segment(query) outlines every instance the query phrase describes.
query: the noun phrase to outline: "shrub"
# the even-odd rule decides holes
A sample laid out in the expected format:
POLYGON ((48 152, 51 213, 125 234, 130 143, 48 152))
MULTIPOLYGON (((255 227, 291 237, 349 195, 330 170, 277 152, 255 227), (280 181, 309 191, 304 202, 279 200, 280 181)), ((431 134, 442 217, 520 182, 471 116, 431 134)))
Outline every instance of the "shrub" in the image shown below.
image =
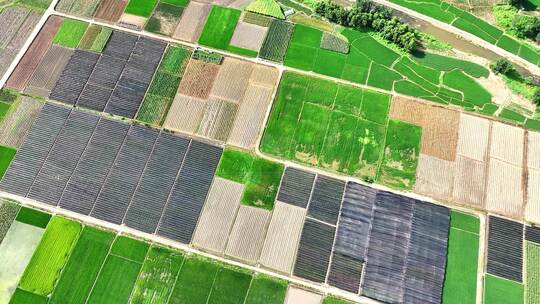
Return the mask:
POLYGON ((540 88, 536 88, 536 89, 533 95, 533 99, 532 97, 534 103, 538 106, 540 106, 540 88))
POLYGON ((499 59, 491 65, 491 67, 492 71, 496 74, 501 74, 506 75, 513 71, 514 69, 512 63, 505 59, 499 59))
POLYGON ((340 37, 339 36, 328 32, 324 32, 321 40, 320 47, 323 49, 325 49, 345 54, 349 53, 349 43, 344 38, 340 37))

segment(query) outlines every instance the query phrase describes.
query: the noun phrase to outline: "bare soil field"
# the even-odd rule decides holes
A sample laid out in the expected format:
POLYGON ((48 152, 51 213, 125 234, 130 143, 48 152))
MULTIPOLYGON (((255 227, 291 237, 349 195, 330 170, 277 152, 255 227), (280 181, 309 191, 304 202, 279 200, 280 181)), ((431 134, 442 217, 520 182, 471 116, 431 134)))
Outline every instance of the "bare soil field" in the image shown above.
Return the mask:
POLYGON ((279 80, 279 72, 276 68, 257 64, 253 68, 253 70, 249 80, 251 84, 254 84, 268 87, 272 89, 276 86, 279 80))
POLYGON ((225 253, 228 256, 239 259, 245 262, 252 264, 256 263, 260 256, 264 240, 266 235, 267 227, 271 214, 269 211, 259 208, 247 206, 240 206, 234 225, 231 232, 225 253))
POLYGON ((485 163, 459 155, 458 155, 456 160, 454 184, 453 189, 453 197, 457 202, 476 208, 483 208, 484 206, 483 199, 485 191, 485 167, 485 163))
POLYGON ((490 159, 488 178, 487 180, 486 199, 486 209, 492 212, 516 218, 521 218, 523 215, 523 197, 522 168, 493 158, 490 159))
POLYGON ((267 34, 268 28, 256 25, 243 22, 239 22, 237 25, 230 42, 231 45, 251 50, 258 52, 262 45, 267 34))
POLYGON ((517 166, 522 166, 524 146, 524 129, 497 122, 493 122, 491 136, 490 153, 490 157, 499 159, 514 165, 517 166))
POLYGON ((193 97, 204 99, 207 99, 213 86, 221 66, 214 64, 205 62, 201 60, 190 60, 180 84, 178 93, 193 97))
POLYGON ((207 3, 202 3, 194 1, 191 1, 185 9, 172 37, 176 39, 192 42, 197 41, 201 33, 211 8, 211 5, 207 3))
POLYGON ((216 78, 210 94, 213 96, 218 97, 222 99, 239 103, 242 99, 249 83, 249 80, 254 64, 249 62, 229 57, 225 57, 216 78))
POLYGON ((74 51, 71 49, 56 45, 52 45, 47 52, 42 60, 39 64, 31 78, 25 91, 25 93, 46 97, 48 97, 64 68, 68 62, 74 51))
POLYGON ((451 161, 455 160, 459 126, 459 114, 458 112, 422 103, 412 99, 394 96, 390 110, 390 117, 421 126, 422 130, 421 153, 445 160, 451 161))
POLYGON ((119 22, 123 24, 135 26, 136 28, 141 29, 143 28, 147 20, 147 18, 134 15, 130 14, 124 13, 120 18, 119 22))
POLYGON ((540 223, 540 187, 537 186, 540 185, 540 170, 534 169, 529 168, 528 173, 527 201, 525 209, 525 220, 530 221, 537 223, 540 223))
POLYGON ((114 23, 118 22, 123 13, 125 7, 127 3, 127 0, 102 0, 98 7, 94 16, 95 19, 102 20, 114 23))
POLYGON ((0 13, 0 28, 2 29, 0 32, 0 49, 5 49, 13 37, 17 34, 19 28, 23 23, 27 16, 29 12, 29 10, 25 8, 17 6, 14 6, 3 9, 0 13))
POLYGON ((459 136, 457 150, 458 154, 478 161, 485 161, 486 159, 490 133, 491 124, 489 120, 461 113, 460 116, 460 121, 459 136))
POLYGON ((218 177, 216 177, 213 182, 197 226, 194 236, 193 243, 194 245, 219 254, 223 253, 240 204, 240 199, 244 189, 244 185, 218 177))
POLYGON ((420 154, 418 163, 415 187, 415 191, 419 193, 435 197, 441 199, 452 199, 454 177, 454 170, 455 163, 453 162, 440 159, 424 154, 420 154))
POLYGON ((310 292, 306 290, 290 286, 288 290, 287 295, 285 300, 285 304, 317 304, 321 303, 322 299, 321 295, 310 292))
POLYGON ((533 132, 529 131, 528 133, 527 148, 527 167, 532 168, 540 170, 540 133, 536 132, 533 132))
POLYGON ((164 128, 172 130, 176 130, 191 133, 197 132, 201 120, 203 116, 207 101, 179 94, 177 94, 168 113, 164 124, 164 128))
POLYGON ((7 46, 7 49, 14 50, 19 50, 26 41, 37 24, 41 18, 41 13, 32 10, 23 23, 19 28, 16 35, 13 37, 7 46))
POLYGON ((235 119, 238 106, 237 104, 221 100, 217 98, 211 97, 206 104, 205 112, 199 126, 198 134, 214 139, 222 141, 226 141, 228 137, 234 121, 235 119))
POLYGON ((249 85, 246 91, 244 98, 241 103, 238 110, 236 119, 232 128, 228 141, 228 143, 234 145, 246 148, 251 148, 255 147, 258 136, 262 131, 264 119, 268 108, 272 102, 271 96, 274 90, 267 87, 263 87, 256 85, 249 85))
POLYGON ((263 266, 281 272, 290 274, 294 263, 298 244, 306 213, 305 209, 278 201, 276 202, 261 255, 260 262, 263 266))
POLYGON ((51 44, 54 36, 59 28, 63 18, 56 16, 51 16, 47 21, 36 38, 35 39, 11 75, 7 82, 7 87, 22 91, 26 86, 37 66, 44 56, 51 44))

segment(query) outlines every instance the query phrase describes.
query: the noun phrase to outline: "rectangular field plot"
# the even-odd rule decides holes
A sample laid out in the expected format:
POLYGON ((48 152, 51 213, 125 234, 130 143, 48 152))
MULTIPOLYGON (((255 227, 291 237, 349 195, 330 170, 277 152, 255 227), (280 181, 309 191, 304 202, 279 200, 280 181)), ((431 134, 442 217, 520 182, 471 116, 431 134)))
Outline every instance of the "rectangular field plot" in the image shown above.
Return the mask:
POLYGON ((44 56, 42 60, 37 67, 25 90, 26 93, 28 93, 40 96, 48 97, 61 74, 73 54, 74 50, 57 45, 52 45, 44 56))
POLYGON ((98 6, 94 15, 94 18, 110 22, 117 22, 120 18, 128 1, 126 0, 102 0, 98 6))
POLYGON ((42 103, 29 97, 23 96, 17 106, 9 115, 4 118, 0 126, 0 143, 1 145, 13 147, 17 149, 21 146, 24 140, 42 109, 43 105, 42 103))
POLYGON ((145 303, 150 299, 156 303, 166 303, 170 296, 174 287, 176 280, 184 259, 183 254, 161 247, 152 247, 148 253, 136 283, 131 298, 131 303, 145 303))
POLYGON ((0 198, 0 245, 9 230, 11 225, 15 219, 20 209, 20 207, 17 203, 7 199, 0 198))
POLYGON ((530 304, 537 303, 540 299, 540 258, 540 243, 526 242, 526 270, 525 291, 525 295, 526 299, 525 303, 530 304))
POLYGON ((479 238, 480 223, 479 219, 470 215, 454 211, 450 215, 450 226, 448 242, 448 250, 445 280, 442 294, 444 303, 454 304, 455 303, 472 304, 476 303, 476 293, 478 273, 479 245, 480 241, 479 238))
POLYGON ((493 216, 489 216, 488 223, 489 224, 487 246, 487 273, 518 282, 522 283, 523 251, 523 225, 520 223, 493 216))
POLYGON ((534 226, 526 226, 525 233, 525 240, 538 244, 540 244, 540 227, 534 226))
POLYGON ((234 224, 230 233, 225 252, 226 255, 235 258, 240 259, 248 263, 253 263, 257 262, 260 256, 263 244, 265 239, 268 223, 271 217, 271 213, 269 211, 258 208, 246 206, 240 206, 234 224))
POLYGON ((312 191, 313 184, 315 179, 315 174, 305 171, 290 167, 287 167, 284 174, 280 187, 280 190, 277 199, 280 201, 302 208, 306 208, 310 198, 312 191))
POLYGON ((56 286, 51 298, 51 303, 84 303, 90 292, 97 277, 102 265, 106 258, 114 237, 112 233, 86 226, 83 230, 63 271, 56 286))
POLYGON ((261 274, 254 276, 245 302, 247 304, 282 304, 284 301, 286 295, 288 283, 285 281, 274 279, 261 274))
POLYGON ((226 267, 221 267, 217 272, 207 304, 240 304, 244 303, 252 280, 252 275, 241 270, 230 269, 226 267))
POLYGON ((51 218, 50 214, 33 209, 25 207, 21 207, 16 215, 15 220, 21 223, 23 223, 37 227, 45 229, 47 226, 51 218))
POLYGON ((335 225, 338 219, 343 194, 345 186, 344 182, 331 178, 320 175, 318 175, 313 188, 308 209, 308 215, 314 218, 330 224, 335 225))
POLYGON ((391 186, 411 189, 413 185, 417 154, 419 150, 421 128, 396 121, 391 123, 392 127, 387 137, 385 149, 385 135, 388 124, 388 113, 390 102, 388 95, 336 83, 318 78, 287 72, 283 76, 271 114, 266 127, 260 147, 263 152, 284 158, 322 167, 326 169, 373 180, 378 179, 391 186), (399 170, 395 168, 383 166, 383 173, 378 172, 383 156, 382 151, 388 151, 386 163, 401 164, 403 169, 399 170), (414 128, 416 132, 407 132, 408 140, 397 141, 402 135, 399 130, 414 128), (409 151, 411 155, 406 155, 405 150, 409 151))
MULTIPOLYGON (((11 225, 4 238, 0 243, 0 259, 2 262, 0 265, 0 279, 2 283, 0 287, 0 301, 3 303, 8 303, 12 294, 14 293, 26 267, 30 261, 35 250, 38 246, 44 232, 42 228, 37 227, 15 221, 11 225)), ((6 205, 1 205, 2 208, 6 205)))
POLYGON ((169 300, 169 303, 180 304, 206 304, 208 300, 219 266, 219 265, 204 258, 200 257, 191 257, 186 259, 178 275, 174 289, 169 300))
POLYGON ((202 3, 194 1, 190 1, 185 9, 179 22, 172 36, 173 38, 190 42, 194 42, 198 40, 203 30, 204 25, 212 7, 212 5, 207 3, 202 3))
POLYGON ((504 303, 513 304, 524 303, 524 288, 523 284, 514 281, 508 280, 495 276, 486 273, 484 280, 484 292, 483 303, 488 304, 500 304, 504 303))
POLYGON ((81 229, 81 224, 59 217, 54 217, 49 224, 41 241, 24 273, 19 284, 20 288, 41 295, 45 296, 49 294, 53 291, 54 285, 59 276, 62 269, 66 263, 79 236, 81 229))
POLYGON ((87 17, 92 17, 98 6, 100 4, 100 0, 86 0, 82 1, 68 0, 60 0, 55 9, 59 11, 67 14, 80 16, 87 17))
POLYGON ((198 40, 200 44, 219 49, 227 49, 235 29, 240 17, 241 11, 234 9, 217 6, 213 6, 211 10, 201 35, 198 40))
POLYGON ((317 282, 324 282, 325 280, 330 259, 335 232, 335 227, 307 218, 306 219, 302 231, 298 247, 297 255, 293 273, 296 276, 311 280, 317 282))
POLYGON ((332 256, 331 265, 327 279, 327 283, 332 286, 357 294, 359 291, 360 285, 363 266, 363 263, 359 260, 353 257, 334 252, 332 256))

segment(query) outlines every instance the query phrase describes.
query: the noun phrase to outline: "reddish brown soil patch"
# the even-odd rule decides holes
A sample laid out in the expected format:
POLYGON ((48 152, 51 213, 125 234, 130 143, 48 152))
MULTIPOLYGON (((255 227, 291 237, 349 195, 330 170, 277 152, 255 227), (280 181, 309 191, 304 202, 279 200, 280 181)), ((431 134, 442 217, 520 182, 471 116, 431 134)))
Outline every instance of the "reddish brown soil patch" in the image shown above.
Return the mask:
POLYGON ((115 23, 119 20, 123 13, 125 7, 128 1, 122 0, 103 0, 98 7, 94 16, 97 19, 103 20, 115 23))
POLYGON ((191 60, 188 65, 185 73, 180 84, 178 93, 198 98, 207 99, 217 74, 221 66, 218 65, 198 60, 191 60))

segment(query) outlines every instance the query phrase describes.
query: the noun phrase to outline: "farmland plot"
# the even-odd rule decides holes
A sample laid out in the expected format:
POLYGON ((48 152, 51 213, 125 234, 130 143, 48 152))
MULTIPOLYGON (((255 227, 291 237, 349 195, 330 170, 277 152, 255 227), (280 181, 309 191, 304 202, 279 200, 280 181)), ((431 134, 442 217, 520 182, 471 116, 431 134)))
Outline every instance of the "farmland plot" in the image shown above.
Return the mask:
POLYGON ((261 274, 254 276, 246 300, 245 304, 282 304, 284 301, 286 295, 288 283, 284 281, 271 278, 261 274))
POLYGON ((258 208, 247 206, 240 206, 234 224, 230 233, 225 252, 226 255, 235 258, 240 259, 248 263, 253 263, 257 262, 260 256, 265 237, 268 224, 272 214, 269 211, 258 208))
POLYGON ((1 244, 12 223, 15 219, 20 208, 16 202, 6 199, 0 198, 0 244, 1 244))
POLYGON ((184 7, 165 3, 162 0, 156 7, 152 15, 148 20, 145 26, 145 30, 147 31, 169 36, 174 32, 180 20, 184 7))
POLYGON ((249 289, 252 278, 251 274, 243 271, 225 267, 221 267, 217 272, 209 298, 207 303, 212 304, 243 304, 249 289))
POLYGON ((292 286, 288 288, 288 289, 285 301, 285 304, 293 304, 297 303, 308 304, 317 304, 321 303, 323 296, 306 290, 292 286))
POLYGON ((116 23, 120 18, 128 1, 126 0, 102 0, 97 8, 94 18, 101 20, 108 21, 106 22, 116 23))
POLYGON ((456 201, 473 206, 483 208, 484 206, 484 199, 486 179, 486 169, 487 163, 478 161, 462 156, 458 156, 456 162, 456 167, 453 190, 453 196, 456 201))
POLYGON ((233 46, 254 51, 259 52, 266 36, 268 29, 265 27, 242 22, 239 22, 235 30, 230 43, 233 46))
MULTIPOLYGON (((8 303, 11 296, 15 291, 18 283, 24 271, 31 259, 35 249, 37 248, 43 235, 44 229, 15 221, 8 230, 6 236, 0 244, 0 259, 3 263, 0 263, 0 282, 3 282, 0 286, 0 300, 3 303, 8 303)), ((7 205, 3 204, 2 208, 7 205)))
POLYGON ((521 283, 523 278, 523 224, 502 218, 492 216, 488 216, 488 223, 487 256, 486 272, 493 275, 513 281, 521 283))
POLYGON ((202 119, 206 105, 206 101, 193 97, 178 94, 175 98, 163 126, 168 129, 177 130, 190 133, 195 133, 198 129, 200 122, 202 119))
POLYGON ((525 208, 525 219, 534 222, 540 222, 540 191, 538 186, 540 183, 540 157, 535 153, 540 147, 540 133, 534 132, 528 132, 527 149, 527 168, 528 172, 527 201, 525 208))
POLYGON ((200 44, 219 49, 227 49, 234 32, 235 28, 240 17, 241 11, 234 9, 217 6, 213 6, 211 10, 201 35, 198 40, 200 44))
POLYGON ((452 198, 455 169, 455 163, 429 156, 430 155, 420 154, 418 164, 416 177, 415 192, 433 196, 439 198, 447 199, 452 198))
POLYGON ((49 49, 36 69, 25 90, 25 93, 48 97, 55 84, 59 78, 61 73, 67 64, 74 51, 57 45, 53 45, 49 49))
POLYGON ((210 91, 213 85, 217 75, 221 67, 215 64, 205 62, 201 60, 191 60, 187 66, 186 71, 179 88, 178 93, 189 96, 205 99, 209 97, 210 91))
POLYGON ((518 218, 522 217, 523 205, 523 195, 522 168, 493 158, 491 158, 489 164, 487 183, 485 204, 487 210, 509 216, 518 218))
POLYGON ((291 37, 294 27, 292 23, 285 22, 280 20, 274 19, 270 24, 266 37, 261 47, 259 54, 261 58, 273 61, 279 62, 283 62, 291 37))
POLYGON ((498 122, 494 122, 492 128, 491 134, 490 157, 498 159, 516 166, 523 166, 524 136, 524 129, 503 124, 498 122))
POLYGON ((532 304, 537 303, 540 299, 540 287, 539 289, 540 271, 539 265, 540 257, 540 244, 536 244, 532 242, 526 242, 526 269, 527 273, 526 275, 525 290, 526 304, 532 304))
POLYGON ((185 9, 179 22, 172 36, 173 38, 190 42, 194 42, 198 40, 202 32, 204 25, 212 7, 210 4, 205 3, 201 3, 194 1, 190 1, 185 9))
POLYGON ((23 275, 19 284, 20 288, 41 295, 46 296, 52 292, 55 283, 59 276, 61 271, 68 259, 81 231, 81 224, 59 217, 54 217, 49 224, 41 241, 23 275))
POLYGON ((168 303, 181 304, 206 304, 208 300, 215 277, 219 268, 218 264, 204 258, 195 256, 186 258, 186 259, 180 271, 174 288, 168 303))
POLYGON ((489 120, 465 114, 460 114, 460 126, 458 143, 457 148, 457 154, 482 162, 485 161, 488 151, 488 145, 491 129, 491 123, 489 120))
POLYGON ((253 70, 254 64, 244 61, 229 57, 226 57, 221 66, 212 87, 210 94, 217 97, 239 103, 243 96, 247 87, 249 79, 253 70))
POLYGON ((60 0, 55 9, 60 12, 72 15, 87 17, 88 18, 93 16, 97 8, 100 3, 100 0, 86 0, 82 1, 68 0, 60 0))

